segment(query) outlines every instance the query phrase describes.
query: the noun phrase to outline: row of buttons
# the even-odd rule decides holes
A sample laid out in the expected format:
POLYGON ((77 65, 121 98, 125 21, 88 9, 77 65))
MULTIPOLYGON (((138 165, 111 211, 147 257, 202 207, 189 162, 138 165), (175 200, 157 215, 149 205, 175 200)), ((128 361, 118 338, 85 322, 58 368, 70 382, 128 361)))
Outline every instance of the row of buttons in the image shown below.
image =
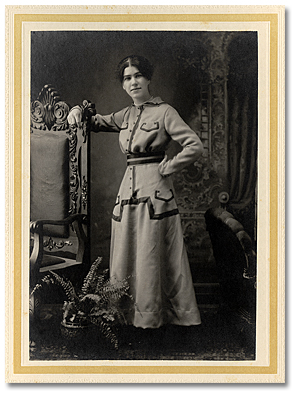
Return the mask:
POLYGON ((128 145, 127 149, 124 151, 129 152, 129 143, 131 138, 131 143, 134 139, 134 135, 133 134, 140 118, 143 108, 142 106, 137 108, 139 111, 139 113, 137 113, 137 120, 134 122, 133 123, 134 126, 132 130, 131 128, 129 131, 130 134, 131 132, 132 137, 127 139, 128 145))
MULTIPOLYGON (((133 174, 134 170, 133 172, 133 167, 129 167, 129 169, 131 172, 131 177, 129 177, 129 180, 132 181, 132 186, 133 184, 133 174)), ((131 190, 133 190, 133 187, 131 186, 128 188, 131 190)))

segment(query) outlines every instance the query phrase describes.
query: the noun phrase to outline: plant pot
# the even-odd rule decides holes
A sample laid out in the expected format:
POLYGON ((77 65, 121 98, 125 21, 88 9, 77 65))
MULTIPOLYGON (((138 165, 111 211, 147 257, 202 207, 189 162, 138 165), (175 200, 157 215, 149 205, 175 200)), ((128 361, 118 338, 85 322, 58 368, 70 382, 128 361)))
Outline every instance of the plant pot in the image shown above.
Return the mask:
POLYGON ((101 355, 103 358, 107 352, 111 352, 111 350, 114 350, 113 347, 101 333, 95 325, 91 324, 83 325, 78 323, 66 322, 61 322, 61 334, 64 338, 64 342, 70 351, 74 354, 81 356, 87 355, 89 353, 94 356, 101 355))
POLYGON ((61 324, 61 332, 62 336, 72 340, 77 339, 84 339, 88 331, 94 325, 88 324, 83 324, 75 322, 66 322, 62 321, 61 324))

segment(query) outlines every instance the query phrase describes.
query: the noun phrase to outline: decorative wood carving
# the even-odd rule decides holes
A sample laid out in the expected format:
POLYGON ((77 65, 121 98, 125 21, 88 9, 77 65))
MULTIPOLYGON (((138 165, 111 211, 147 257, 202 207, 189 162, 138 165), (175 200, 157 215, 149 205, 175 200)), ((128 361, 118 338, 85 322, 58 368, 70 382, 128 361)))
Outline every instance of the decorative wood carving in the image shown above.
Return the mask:
POLYGON ((52 239, 54 238, 51 237, 49 237, 43 241, 43 247, 46 248, 51 251, 54 249, 60 249, 64 247, 65 246, 72 246, 73 244, 73 243, 67 240, 68 241, 59 240, 58 242, 52 239))
POLYGON ((87 207, 88 190, 88 184, 86 180, 86 177, 84 176, 83 175, 82 192, 82 204, 84 211, 87 207))
POLYGON ((72 128, 68 130, 69 140, 69 145, 70 167, 70 206, 69 213, 74 214, 78 212, 78 191, 80 187, 78 171, 78 145, 77 128, 72 128))
POLYGON ((31 133, 35 129, 43 131, 57 131, 67 135, 69 142, 69 177, 70 201, 69 214, 82 213, 87 214, 88 208, 88 193, 89 189, 88 184, 88 159, 87 155, 88 147, 88 136, 90 129, 90 117, 96 113, 94 105, 89 100, 84 100, 82 105, 83 115, 83 124, 79 127, 74 125, 68 126, 67 117, 70 109, 67 103, 61 100, 57 91, 50 85, 45 85, 39 94, 37 100, 33 101, 31 105, 31 133))
POLYGON ((47 127, 49 131, 50 130, 64 130, 68 128, 67 118, 69 111, 69 107, 64 101, 60 101, 60 98, 57 91, 53 87, 49 85, 45 85, 39 94, 38 99, 34 101, 31 105, 31 123, 32 127, 42 130, 46 130, 47 127))
POLYGON ((70 156, 71 162, 70 195, 71 202, 70 203, 70 214, 73 214, 77 212, 87 214, 88 202, 88 188, 87 172, 89 168, 88 164, 89 160, 87 156, 87 149, 83 150, 85 148, 89 145, 88 140, 88 135, 90 131, 90 124, 91 116, 96 114, 95 105, 85 99, 81 107, 83 112, 83 122, 81 126, 74 125, 70 125, 69 135, 70 139, 70 156), (78 167, 79 163, 81 167, 78 167))

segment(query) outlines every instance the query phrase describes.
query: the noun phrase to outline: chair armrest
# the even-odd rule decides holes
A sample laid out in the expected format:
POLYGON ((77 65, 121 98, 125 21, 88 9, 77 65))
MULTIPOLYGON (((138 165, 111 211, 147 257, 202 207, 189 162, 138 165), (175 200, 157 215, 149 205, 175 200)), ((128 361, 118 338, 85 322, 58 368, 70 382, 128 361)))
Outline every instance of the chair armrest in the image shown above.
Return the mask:
POLYGON ((216 231, 220 232, 221 231, 229 231, 232 236, 235 236, 237 240, 237 244, 239 244, 242 250, 245 261, 245 266, 243 272, 243 278, 247 279, 251 279, 255 281, 256 277, 256 254, 252 247, 252 241, 250 237, 244 229, 241 223, 236 220, 232 214, 222 208, 211 208, 206 211, 205 216, 206 223, 207 229, 212 237, 212 235, 216 235, 216 231))
POLYGON ((62 220, 37 220, 30 223, 30 231, 33 235, 33 247, 32 252, 30 258, 30 268, 31 276, 32 280, 37 280, 37 276, 39 272, 40 265, 42 261, 44 245, 43 242, 44 235, 43 228, 45 224, 54 225, 68 225, 73 224, 76 234, 78 241, 78 249, 76 255, 76 262, 82 262, 84 256, 85 248, 87 241, 87 237, 82 226, 86 218, 86 215, 76 213, 78 214, 73 214, 62 220))
POLYGON ((30 230, 33 234, 37 228, 38 229, 42 228, 45 224, 52 225, 69 225, 76 221, 83 223, 86 219, 86 215, 77 213, 73 214, 62 220, 46 220, 40 219, 42 220, 36 220, 30 223, 30 230))

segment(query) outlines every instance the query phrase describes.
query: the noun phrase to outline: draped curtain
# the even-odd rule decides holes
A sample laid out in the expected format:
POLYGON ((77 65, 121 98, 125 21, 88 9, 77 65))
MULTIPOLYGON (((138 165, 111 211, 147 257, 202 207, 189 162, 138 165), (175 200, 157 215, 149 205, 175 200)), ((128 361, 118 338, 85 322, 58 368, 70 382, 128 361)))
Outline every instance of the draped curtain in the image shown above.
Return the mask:
POLYGON ((258 85, 257 60, 257 37, 255 32, 249 35, 241 35, 230 44, 228 53, 230 60, 229 64, 228 87, 228 176, 230 200, 229 208, 243 224, 250 236, 255 239, 256 196, 257 176, 257 158, 258 140, 257 107, 258 85))

